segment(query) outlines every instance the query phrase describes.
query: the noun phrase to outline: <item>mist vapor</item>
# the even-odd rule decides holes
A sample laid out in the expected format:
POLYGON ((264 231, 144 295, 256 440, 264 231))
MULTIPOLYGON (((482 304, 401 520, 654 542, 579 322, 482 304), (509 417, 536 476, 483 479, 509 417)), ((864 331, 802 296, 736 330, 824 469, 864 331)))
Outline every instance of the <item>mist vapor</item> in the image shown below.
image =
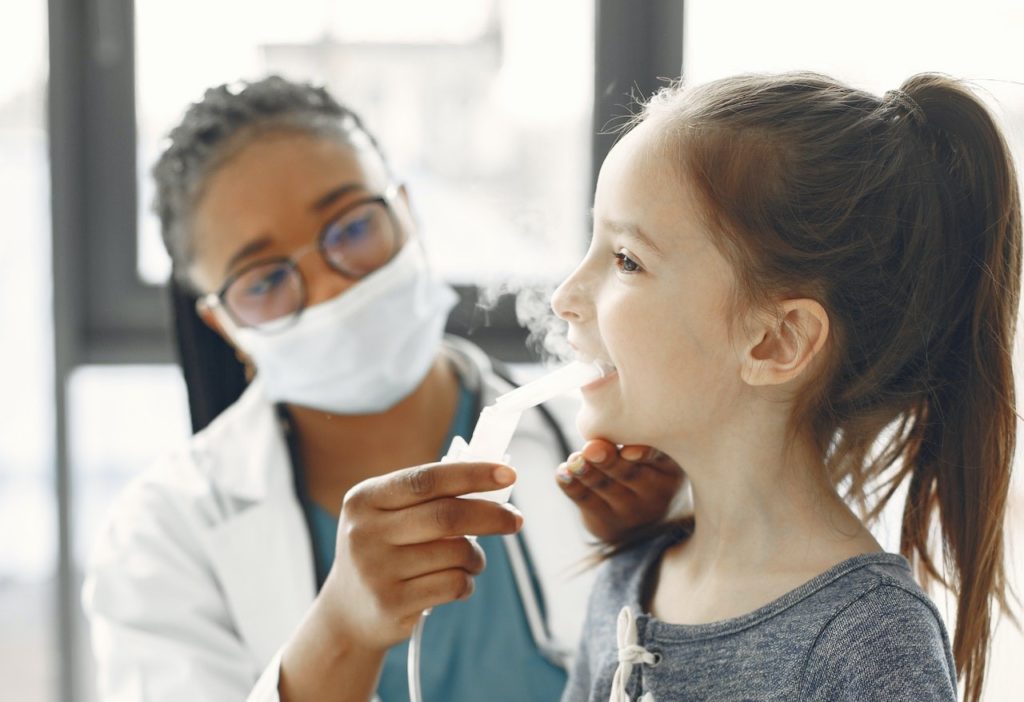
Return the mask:
POLYGON ((568 343, 567 334, 567 323, 554 313, 550 303, 552 295, 557 285, 553 284, 544 285, 506 282, 481 288, 477 305, 484 310, 493 309, 501 297, 512 294, 515 298, 515 312, 518 323, 528 330, 527 344, 530 349, 538 354, 542 363, 546 365, 564 364, 574 359, 574 353, 568 343))

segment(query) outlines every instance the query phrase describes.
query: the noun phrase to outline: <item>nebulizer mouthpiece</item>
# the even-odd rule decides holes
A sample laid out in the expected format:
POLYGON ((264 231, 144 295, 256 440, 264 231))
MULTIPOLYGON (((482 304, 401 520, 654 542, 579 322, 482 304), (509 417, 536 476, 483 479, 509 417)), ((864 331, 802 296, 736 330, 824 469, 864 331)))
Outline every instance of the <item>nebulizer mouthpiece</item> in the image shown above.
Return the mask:
MULTIPOLYGON (((603 377, 612 370, 609 365, 601 362, 586 362, 576 361, 538 379, 498 397, 493 404, 483 409, 468 443, 461 437, 456 436, 442 462, 459 461, 471 461, 508 463, 507 450, 522 414, 526 410, 553 398, 589 384, 603 377)), ((462 497, 489 500, 500 503, 508 500, 512 490, 511 486, 501 490, 470 494, 462 497)))
MULTIPOLYGON (((608 364, 600 361, 588 362, 577 361, 498 397, 494 403, 483 409, 468 443, 461 437, 456 436, 442 462, 484 462, 509 463, 508 448, 523 412, 546 401, 594 382, 609 374, 614 369, 608 364)), ((411 702, 423 702, 420 688, 419 659, 423 626, 430 610, 426 610, 414 629, 409 648, 408 673, 411 702)), ((463 498, 484 499, 499 503, 507 502, 512 492, 512 486, 498 490, 464 495, 463 498)))

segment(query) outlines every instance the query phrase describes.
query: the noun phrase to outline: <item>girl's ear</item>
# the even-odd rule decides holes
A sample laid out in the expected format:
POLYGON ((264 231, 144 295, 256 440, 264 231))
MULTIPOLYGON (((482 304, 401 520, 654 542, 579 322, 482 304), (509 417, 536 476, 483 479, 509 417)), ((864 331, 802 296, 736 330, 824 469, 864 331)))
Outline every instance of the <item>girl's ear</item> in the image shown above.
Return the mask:
POLYGON ((779 315, 762 324, 745 349, 742 360, 741 375, 746 383, 753 386, 782 385, 800 376, 823 348, 829 332, 829 318, 821 304, 811 299, 792 299, 779 303, 779 315))

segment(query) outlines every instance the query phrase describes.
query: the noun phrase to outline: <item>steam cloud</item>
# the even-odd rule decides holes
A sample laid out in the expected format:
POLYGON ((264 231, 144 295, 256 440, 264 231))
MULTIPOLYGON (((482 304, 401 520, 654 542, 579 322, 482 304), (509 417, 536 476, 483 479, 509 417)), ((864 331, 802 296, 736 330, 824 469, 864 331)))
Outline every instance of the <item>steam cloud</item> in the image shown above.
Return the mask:
POLYGON ((520 284, 511 282, 505 282, 481 289, 478 306, 486 310, 493 309, 503 295, 514 295, 517 322, 529 331, 527 342, 528 346, 539 355, 543 364, 558 364, 568 362, 574 358, 574 353, 568 343, 567 334, 567 323, 556 316, 551 308, 550 299, 557 285, 520 284))

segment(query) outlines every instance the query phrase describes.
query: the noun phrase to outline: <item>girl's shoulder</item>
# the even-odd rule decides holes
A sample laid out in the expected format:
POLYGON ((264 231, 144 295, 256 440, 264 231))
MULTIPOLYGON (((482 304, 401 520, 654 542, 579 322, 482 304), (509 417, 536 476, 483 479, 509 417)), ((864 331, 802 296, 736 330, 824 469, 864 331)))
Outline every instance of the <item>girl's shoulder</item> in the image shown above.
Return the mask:
POLYGON ((821 604, 831 607, 831 614, 823 620, 805 662, 803 678, 806 699, 923 699, 956 700, 956 673, 948 635, 938 609, 916 582, 905 560, 892 554, 870 554, 850 561, 851 566, 820 590, 821 604))

